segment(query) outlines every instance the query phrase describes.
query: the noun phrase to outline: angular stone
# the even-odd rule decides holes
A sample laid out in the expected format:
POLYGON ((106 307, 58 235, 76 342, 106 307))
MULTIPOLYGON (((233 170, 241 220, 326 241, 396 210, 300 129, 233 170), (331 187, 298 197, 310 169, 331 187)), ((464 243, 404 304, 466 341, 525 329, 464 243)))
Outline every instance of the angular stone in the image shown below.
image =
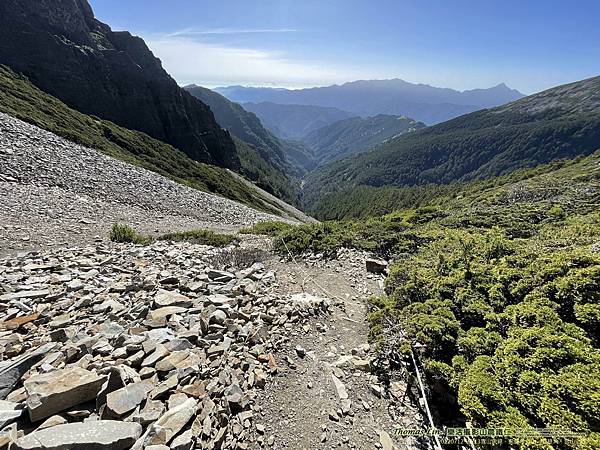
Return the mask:
POLYGON ((227 315, 224 311, 217 309, 209 316, 209 323, 222 325, 225 321, 227 319, 227 315))
POLYGON ((166 306, 150 311, 150 318, 155 320, 168 317, 172 315, 184 313, 188 309, 183 307, 177 306, 166 306))
POLYGON ((143 409, 132 417, 132 420, 141 424, 145 426, 157 420, 164 414, 165 408, 164 404, 160 401, 154 400, 148 400, 145 404, 143 409))
POLYGON ((142 433, 142 428, 140 424, 115 421, 100 420, 77 423, 58 425, 45 429, 36 431, 18 439, 10 448, 16 450, 124 450, 131 447, 142 433))
POLYGON ((0 363, 0 400, 4 400, 18 383, 21 378, 31 367, 37 363, 48 353, 56 348, 56 344, 49 343, 42 346, 30 353, 26 355, 18 357, 11 361, 0 363))
POLYGON ((33 290, 29 291, 21 291, 0 295, 0 301, 4 301, 9 302, 14 300, 27 299, 36 299, 43 298, 49 295, 49 290, 33 290))
POLYGON ((194 445, 194 440, 193 435, 191 430, 187 430, 175 438, 171 444, 170 447, 171 450, 191 450, 194 445))
POLYGON ((394 445, 390 435, 385 431, 383 430, 378 431, 380 444, 383 450, 394 450, 394 445))
POLYGON ((348 399, 348 394, 344 384, 336 376, 332 374, 331 376, 338 396, 341 400, 348 399))
POLYGON ((28 395, 27 404, 31 421, 35 422, 77 405, 81 403, 95 399, 102 388, 105 378, 80 367, 73 367, 39 375, 34 375, 23 383, 28 395))
POLYGON ((154 387, 152 383, 148 382, 138 382, 126 386, 108 394, 106 399, 107 411, 111 416, 118 417, 123 415, 133 410, 147 398, 148 394, 154 387))
POLYGON ((212 280, 220 281, 225 282, 235 279, 235 275, 229 272, 212 269, 207 270, 207 276, 212 280))
POLYGON ((22 415, 23 411, 18 403, 6 401, 0 401, 0 430, 17 419, 22 415))
POLYGON ((154 296, 154 302, 157 307, 177 306, 187 308, 192 306, 192 300, 186 296, 176 292, 159 289, 158 293, 154 296))
POLYGON ((154 366, 155 364, 170 353, 163 344, 159 344, 152 353, 145 358, 141 363, 142 367, 154 366))
POLYGON ((166 433, 165 442, 161 442, 161 437, 152 438, 145 442, 146 445, 167 444, 177 435, 196 413, 197 408, 197 404, 195 400, 191 398, 178 406, 167 411, 162 417, 157 420, 153 426, 154 427, 162 428, 166 433))
POLYGON ((66 419, 59 415, 54 415, 44 421, 36 430, 40 430, 67 423, 66 419))
POLYGON ((244 396, 243 391, 238 384, 233 384, 224 390, 224 395, 232 412, 236 413, 244 409, 248 405, 248 400, 244 396))

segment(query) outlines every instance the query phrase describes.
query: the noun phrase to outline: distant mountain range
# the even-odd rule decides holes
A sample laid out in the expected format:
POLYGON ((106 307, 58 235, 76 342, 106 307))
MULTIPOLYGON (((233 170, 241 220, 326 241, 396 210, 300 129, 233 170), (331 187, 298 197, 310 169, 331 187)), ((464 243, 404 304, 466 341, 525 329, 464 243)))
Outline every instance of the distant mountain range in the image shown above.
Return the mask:
POLYGON ((352 117, 356 115, 350 112, 340 110, 336 108, 308 105, 280 104, 269 102, 256 103, 248 102, 242 105, 247 110, 252 112, 258 116, 263 124, 279 137, 285 139, 300 140, 309 133, 320 128, 340 120, 352 117))
POLYGON ((351 115, 372 116, 379 114, 404 115, 429 125, 439 123, 470 112, 503 104, 522 98, 523 94, 502 84, 488 89, 475 89, 461 92, 453 89, 432 87, 424 84, 414 84, 398 79, 389 80, 362 80, 333 86, 302 89, 297 90, 235 86, 214 89, 233 101, 244 103, 261 103, 266 102, 289 105, 309 105, 334 108, 351 113, 351 115))
POLYGON ((393 138, 371 151, 331 163, 312 173, 306 183, 305 200, 310 204, 326 193, 358 186, 406 186, 447 183, 492 177, 509 173, 517 169, 531 167, 560 158, 570 158, 591 153, 600 147, 600 76, 551 89, 496 108, 476 112, 427 128, 393 138))

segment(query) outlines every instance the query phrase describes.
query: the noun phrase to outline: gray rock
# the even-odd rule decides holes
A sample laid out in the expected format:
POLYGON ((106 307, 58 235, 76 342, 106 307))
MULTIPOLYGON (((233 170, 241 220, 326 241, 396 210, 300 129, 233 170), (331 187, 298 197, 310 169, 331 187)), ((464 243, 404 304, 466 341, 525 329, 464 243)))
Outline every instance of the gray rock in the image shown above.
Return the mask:
POLYGON ((133 410, 147 398, 148 394, 154 387, 152 383, 148 382, 138 382, 126 386, 108 394, 106 399, 107 411, 110 416, 117 417, 121 416, 133 410))
POLYGON ((162 442, 163 438, 161 436, 162 433, 158 433, 153 437, 145 441, 145 445, 168 444, 176 434, 177 435, 196 413, 197 407, 197 402, 193 399, 188 399, 187 401, 169 410, 161 417, 157 420, 153 426, 165 430, 164 442, 162 442))
POLYGON ((154 302, 157 307, 176 306, 187 308, 192 307, 192 300, 186 296, 176 292, 159 289, 158 293, 154 296, 154 302))
POLYGON ((224 323, 227 318, 227 314, 223 311, 218 309, 219 310, 215 310, 210 316, 209 319, 209 323, 213 323, 222 325, 224 323))
POLYGON ((174 439, 170 445, 170 450, 191 450, 194 445, 194 438, 193 434, 191 430, 187 430, 182 433, 174 439))
POLYGON ((101 389, 105 379, 92 372, 80 367, 72 367, 44 374, 32 376, 23 383, 28 394, 27 403, 31 421, 38 421, 81 403, 95 399, 101 389))
POLYGON ((11 450, 123 450, 131 447, 141 434, 142 428, 140 424, 115 421, 100 420, 60 425, 45 429, 36 431, 20 438, 11 446, 11 450))
POLYGON ((345 386, 341 381, 341 380, 334 375, 333 374, 331 375, 337 394, 341 401, 342 400, 348 399, 348 394, 345 386))
POLYGON ((34 352, 18 357, 11 361, 5 362, 0 364, 0 400, 4 400, 6 397, 18 383, 23 375, 34 365, 42 359, 47 353, 52 351, 56 346, 55 344, 49 343, 35 350, 34 352))
POLYGON ((224 282, 230 281, 236 278, 235 275, 229 272, 218 270, 213 269, 209 269, 207 272, 207 276, 212 280, 214 280, 224 282))

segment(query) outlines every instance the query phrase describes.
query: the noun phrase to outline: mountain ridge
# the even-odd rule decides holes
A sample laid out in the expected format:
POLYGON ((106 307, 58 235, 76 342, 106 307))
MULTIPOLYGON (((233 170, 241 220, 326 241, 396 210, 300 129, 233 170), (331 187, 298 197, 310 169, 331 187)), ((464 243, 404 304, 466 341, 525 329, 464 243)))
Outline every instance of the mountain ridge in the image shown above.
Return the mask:
POLYGON ((237 170, 240 164, 233 141, 227 132, 217 124, 209 108, 179 87, 163 68, 160 60, 153 55, 142 39, 124 31, 115 32, 107 25, 94 18, 92 9, 87 0, 4 0, 0 5, 0 62, 27 76, 35 85, 79 111, 109 120, 127 128, 144 132, 153 137, 169 143, 182 150, 195 160, 219 165, 237 170))
POLYGON ((430 125, 444 121, 473 111, 506 103, 523 97, 524 95, 516 90, 509 88, 503 83, 487 89, 475 89, 460 91, 448 88, 439 88, 424 84, 413 84, 398 78, 386 80, 359 80, 338 85, 293 90, 285 89, 242 87, 238 86, 215 88, 216 91, 237 102, 246 103, 273 102, 271 103, 310 105, 335 108, 347 111, 359 116, 373 116, 378 114, 405 115, 430 125))
POLYGON ((530 167, 557 159, 589 154, 597 148, 600 141, 600 76, 556 87, 502 106, 465 115, 446 122, 395 138, 367 153, 344 159, 325 166, 312 173, 306 184, 305 201, 311 204, 321 195, 361 185, 372 186, 413 186, 431 183, 439 184, 483 178, 506 174, 516 169, 530 167))
POLYGON ((406 117, 380 114, 376 116, 364 118, 360 117, 354 117, 338 121, 315 130, 305 136, 302 141, 313 151, 318 165, 323 165, 327 163, 350 155, 364 152, 396 136, 426 127, 423 123, 406 117))

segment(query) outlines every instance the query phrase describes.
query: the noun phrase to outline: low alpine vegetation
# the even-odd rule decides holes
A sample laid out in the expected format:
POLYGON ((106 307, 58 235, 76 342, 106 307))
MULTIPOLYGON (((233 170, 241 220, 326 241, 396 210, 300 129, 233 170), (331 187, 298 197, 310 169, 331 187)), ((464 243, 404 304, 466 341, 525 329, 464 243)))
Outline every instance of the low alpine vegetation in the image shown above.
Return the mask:
POLYGON ((126 224, 115 223, 112 227, 109 235, 109 239, 114 242, 121 243, 131 243, 143 245, 149 245, 157 240, 166 241, 180 242, 184 241, 196 244, 218 247, 224 247, 237 241, 234 235, 216 233, 210 230, 195 230, 180 232, 174 232, 161 235, 155 238, 151 236, 143 235, 134 230, 132 227, 126 224))
POLYGON ((126 224, 115 223, 112 227, 109 235, 109 239, 114 242, 119 243, 132 243, 137 244, 146 245, 152 242, 152 238, 148 236, 144 236, 135 231, 133 228, 126 224))
POLYGON ((157 239, 162 240, 179 242, 184 241, 192 243, 216 247, 224 247, 236 241, 235 235, 223 234, 216 233, 210 230, 194 230, 190 231, 169 233, 162 235, 157 239))
POLYGON ((445 198, 375 218, 327 222, 292 227, 277 234, 276 246, 280 251, 333 253, 341 246, 367 250, 393 261, 383 297, 371 299, 371 338, 399 358, 408 357, 411 350, 420 358, 439 422, 461 418, 479 427, 559 428, 590 433, 578 441, 559 446, 539 440, 522 440, 514 444, 520 450, 586 449, 599 448, 600 336, 600 192, 599 154, 490 180, 454 186, 445 198))

